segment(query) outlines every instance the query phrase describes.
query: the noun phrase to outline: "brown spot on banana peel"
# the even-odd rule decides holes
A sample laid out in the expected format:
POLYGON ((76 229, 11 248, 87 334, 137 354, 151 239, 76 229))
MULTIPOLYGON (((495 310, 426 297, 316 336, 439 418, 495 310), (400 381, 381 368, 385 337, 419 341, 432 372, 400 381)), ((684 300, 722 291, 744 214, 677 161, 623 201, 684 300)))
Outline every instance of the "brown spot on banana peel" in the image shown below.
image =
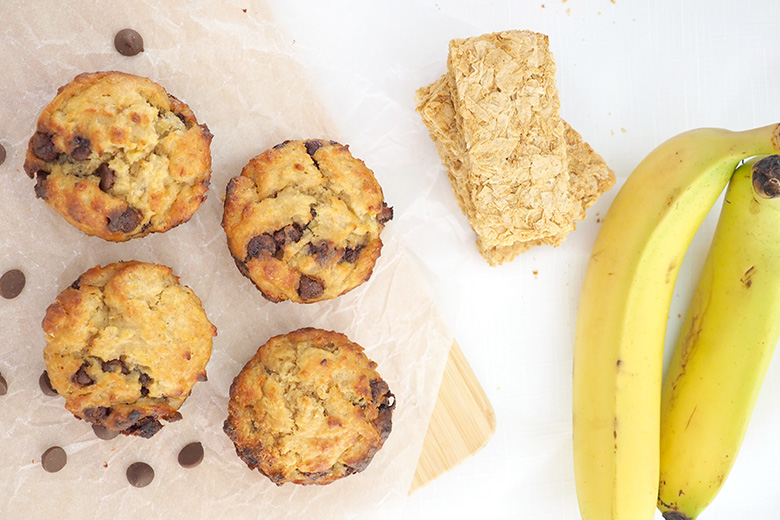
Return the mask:
POLYGON ((672 382, 671 386, 673 390, 671 399, 674 400, 675 396, 675 392, 679 381, 686 374, 687 362, 691 353, 691 346, 695 344, 703 328, 702 324, 704 315, 706 314, 706 307, 701 314, 693 316, 685 336, 680 346, 681 350, 680 357, 680 371, 672 382))
POLYGON ((692 419, 694 415, 697 410, 698 406, 695 406, 690 415, 686 423, 685 429, 686 431, 689 427, 691 423, 692 419))
POLYGON ((675 275, 677 267, 677 260, 676 258, 672 260, 667 268, 665 280, 666 284, 674 283, 675 279, 674 275, 675 275))
POLYGON ((752 286, 752 281, 755 271, 755 266, 751 266, 743 275, 740 280, 747 290, 752 286))
POLYGON ((663 513, 664 520, 691 520, 693 519, 682 513, 675 511, 668 511, 663 513))
POLYGON ((772 199, 780 196, 780 155, 770 155, 758 161, 753 165, 752 172, 752 182, 756 194, 765 199, 772 199))
POLYGON ((619 452, 618 451, 618 419, 616 416, 613 420, 613 448, 615 453, 619 452))
POLYGON ((677 202, 678 197, 680 190, 680 188, 675 188, 668 196, 665 203, 667 207, 671 207, 675 205, 677 202))

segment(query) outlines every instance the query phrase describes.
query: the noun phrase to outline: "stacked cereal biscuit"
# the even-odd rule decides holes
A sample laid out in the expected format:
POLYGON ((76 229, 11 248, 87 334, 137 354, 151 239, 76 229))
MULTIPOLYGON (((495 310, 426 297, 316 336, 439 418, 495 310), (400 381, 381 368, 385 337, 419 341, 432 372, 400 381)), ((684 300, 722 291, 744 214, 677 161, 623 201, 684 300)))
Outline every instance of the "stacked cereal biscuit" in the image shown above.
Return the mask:
POLYGON ((560 245, 596 199, 614 185, 615 177, 605 162, 560 116, 560 103, 555 82, 555 64, 545 35, 527 31, 507 31, 450 41, 446 74, 432 84, 419 89, 416 94, 417 109, 429 131, 447 171, 457 200, 477 236, 477 247, 490 265, 499 265, 535 245, 560 245))

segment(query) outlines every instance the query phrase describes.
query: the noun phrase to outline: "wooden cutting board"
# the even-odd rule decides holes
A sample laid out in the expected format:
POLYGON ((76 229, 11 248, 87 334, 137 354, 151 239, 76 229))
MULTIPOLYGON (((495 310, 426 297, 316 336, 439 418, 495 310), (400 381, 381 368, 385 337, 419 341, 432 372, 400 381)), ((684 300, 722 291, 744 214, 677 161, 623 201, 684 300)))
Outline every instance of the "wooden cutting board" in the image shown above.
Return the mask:
POLYGON ((483 389, 479 383, 459 346, 454 342, 445 367, 437 401, 434 407, 421 454, 410 490, 410 494, 460 463, 484 446, 495 431, 495 413, 483 389))

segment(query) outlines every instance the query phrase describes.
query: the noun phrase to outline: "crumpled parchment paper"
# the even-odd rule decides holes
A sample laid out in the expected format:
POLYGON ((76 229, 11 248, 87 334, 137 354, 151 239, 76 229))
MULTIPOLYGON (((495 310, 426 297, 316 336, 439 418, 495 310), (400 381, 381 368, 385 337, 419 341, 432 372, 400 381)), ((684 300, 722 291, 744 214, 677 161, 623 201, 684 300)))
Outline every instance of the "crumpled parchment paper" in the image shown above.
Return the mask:
MULTIPOLYGON (((4 0, 0 5, 0 72, 0 140, 9 155, 0 169, 0 272, 20 267, 28 282, 19 298, 0 301, 0 371, 8 382, 8 394, 0 397, 0 518, 248 518, 281 519, 307 515, 313 518, 392 518, 408 493, 452 339, 441 320, 418 267, 391 221, 383 232, 384 250, 369 282, 336 300, 314 304, 270 303, 235 269, 220 224, 225 186, 250 158, 283 140, 322 137, 348 144, 351 136, 338 133, 316 93, 316 81, 295 61, 266 4, 256 1, 129 1, 125 2, 4 0), (212 183, 208 199, 189 222, 167 232, 117 245, 84 235, 33 195, 33 182, 22 171, 25 149, 40 112, 61 86, 83 71, 119 70, 149 77, 187 104, 214 134, 212 183), (97 438, 88 424, 65 411, 63 398, 43 396, 37 379, 45 367, 41 353, 45 343, 40 321, 57 294, 91 266, 130 259, 166 264, 202 299, 206 312, 218 330, 206 382, 198 383, 181 409, 183 420, 168 424, 151 440, 121 436, 107 442, 97 438), (305 326, 339 330, 364 347, 397 398, 393 432, 367 470, 327 486, 277 486, 243 464, 223 430, 230 382, 244 364, 269 337, 305 326), (123 57, 113 49, 113 35, 125 26, 135 28, 144 36, 145 52, 135 57, 123 57), (139 460, 152 465, 156 479, 146 488, 132 488, 125 478, 126 467, 139 460), (178 451, 192 440, 204 443, 205 459, 198 467, 186 470, 177 464, 178 451), (46 473, 39 462, 42 452, 54 444, 65 448, 69 463, 58 473, 46 473)), ((382 164, 368 164, 379 179, 401 173, 384 170, 382 164)))

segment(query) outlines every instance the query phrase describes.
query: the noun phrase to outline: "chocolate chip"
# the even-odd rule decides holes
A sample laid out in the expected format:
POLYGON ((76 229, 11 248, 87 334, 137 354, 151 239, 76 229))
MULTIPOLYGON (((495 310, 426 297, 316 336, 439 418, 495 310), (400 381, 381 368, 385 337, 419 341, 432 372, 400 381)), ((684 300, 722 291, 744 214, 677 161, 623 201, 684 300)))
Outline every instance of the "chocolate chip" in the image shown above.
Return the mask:
POLYGON ((379 432, 382 439, 386 440, 392 430, 392 414, 396 404, 395 396, 390 391, 386 383, 381 385, 372 384, 371 387, 373 401, 379 404, 378 409, 378 415, 373 423, 379 432))
POLYGON ((383 397, 387 393, 389 393, 389 386, 384 380, 380 380, 373 379, 369 381, 369 383, 373 401, 378 402, 380 397, 383 397))
POLYGON ((199 465, 202 461, 204 457, 204 450, 201 442, 193 442, 186 445, 178 454, 178 461, 181 466, 185 468, 193 468, 199 465))
POLYGON ((318 149, 322 147, 322 142, 318 140, 312 140, 304 142, 307 153, 311 156, 313 156, 318 149))
POLYGON ((148 396, 149 390, 148 385, 154 380, 147 374, 142 372, 139 376, 139 383, 141 386, 140 393, 142 397, 148 396))
POLYGON ((301 226, 294 222, 292 225, 288 225, 283 228, 278 230, 273 233, 273 237, 278 247, 281 247, 288 243, 293 243, 297 242, 301 239, 303 232, 301 226))
POLYGON ((116 213, 109 216, 109 221, 107 226, 110 232, 114 232, 118 231, 124 233, 128 233, 137 228, 142 218, 141 212, 132 207, 128 206, 126 210, 120 214, 116 213))
POLYGON ((44 395, 51 396, 57 396, 58 392, 52 387, 49 376, 46 370, 44 370, 39 378, 39 384, 40 388, 44 395))
POLYGON ((92 428, 94 432, 97 437, 103 440, 109 440, 113 439, 119 435, 119 432, 115 430, 111 430, 102 425, 97 424, 93 424, 92 428))
POLYGON ((288 239, 293 242, 297 242, 301 239, 303 232, 301 227, 298 223, 293 223, 293 224, 285 227, 285 232, 288 239))
POLYGON ((134 424, 124 429, 124 433, 137 436, 144 438, 150 438, 160 431, 163 427, 159 420, 153 415, 139 419, 141 420, 134 419, 134 424))
POLYGON ((388 206, 383 201, 383 206, 381 211, 377 216, 378 222, 383 225, 392 219, 394 215, 393 208, 388 206))
POLYGON ((101 364, 101 368, 103 372, 109 373, 118 371, 122 371, 124 373, 126 369, 123 362, 118 359, 112 359, 114 360, 104 361, 101 364))
POLYGON ((334 244, 329 241, 323 240, 316 243, 309 243, 307 250, 308 254, 314 257, 319 264, 328 264, 333 257, 336 251, 334 244))
POLYGON ((208 381, 208 377, 206 372, 202 372, 197 375, 197 380, 200 382, 204 382, 208 381))
POLYGON ((75 160, 82 161, 87 159, 91 153, 90 142, 88 138, 77 136, 74 140, 74 146, 69 155, 75 160))
POLYGON ((8 384, 6 380, 3 376, 4 375, 0 374, 0 396, 5 395, 7 394, 8 386, 8 384))
POLYGON ((36 183, 34 187, 34 192, 38 198, 46 198, 45 182, 50 173, 44 170, 39 170, 36 174, 36 183))
POLYGON ((344 254, 342 260, 350 263, 354 263, 359 259, 360 253, 364 247, 362 244, 353 248, 345 248, 344 254))
POLYGON ((112 412, 112 408, 103 406, 99 406, 97 407, 90 407, 83 410, 84 417, 90 422, 94 424, 101 424, 109 417, 112 412))
POLYGON ((115 171, 109 167, 107 163, 103 163, 95 170, 94 174, 98 176, 100 180, 99 185, 100 190, 104 192, 108 192, 113 186, 115 182, 115 171))
POLYGON ((126 426, 131 426, 136 423, 139 419, 141 415, 139 411, 135 409, 133 409, 128 415, 126 421, 125 420, 126 426))
POLYGON ((36 132, 32 138, 31 143, 34 155, 46 162, 50 162, 56 160, 59 156, 60 152, 53 143, 51 135, 41 132, 36 132))
POLYGON ((75 374, 71 378, 72 382, 83 387, 93 385, 94 381, 87 372, 87 364, 82 364, 75 374))
POLYGON ((287 239, 284 229, 276 230, 273 234, 273 238, 277 246, 282 246, 286 243, 287 239))
POLYGON ((299 282, 298 293, 303 300, 311 300, 322 295, 324 291, 324 286, 323 282, 315 278, 302 274, 299 282))
POLYGON ((45 450, 41 457, 41 463, 44 470, 51 473, 60 471, 67 464, 67 455, 63 448, 56 445, 45 450))
POLYGON ((18 269, 12 269, 5 272, 0 278, 0 296, 7 299, 12 299, 18 296, 22 291, 26 282, 26 278, 23 272, 18 269))
POLYGON ((273 257, 277 251, 277 245, 274 237, 267 233, 256 236, 250 240, 247 246, 247 250, 248 258, 253 258, 261 256, 263 253, 273 257))
POLYGON ((126 477, 128 481, 132 486, 140 488, 148 485, 154 480, 154 471, 152 467, 144 462, 136 462, 129 466, 126 471, 126 477))
POLYGON ((273 145, 273 149, 280 149, 287 145, 290 141, 291 140, 286 140, 282 142, 274 146, 273 145))
POLYGON ((125 28, 116 33, 114 40, 115 49, 124 56, 134 56, 144 51, 143 39, 139 32, 129 28, 125 28))
POLYGON ((7 156, 5 147, 1 144, 0 145, 0 164, 1 166, 4 162, 7 156))

